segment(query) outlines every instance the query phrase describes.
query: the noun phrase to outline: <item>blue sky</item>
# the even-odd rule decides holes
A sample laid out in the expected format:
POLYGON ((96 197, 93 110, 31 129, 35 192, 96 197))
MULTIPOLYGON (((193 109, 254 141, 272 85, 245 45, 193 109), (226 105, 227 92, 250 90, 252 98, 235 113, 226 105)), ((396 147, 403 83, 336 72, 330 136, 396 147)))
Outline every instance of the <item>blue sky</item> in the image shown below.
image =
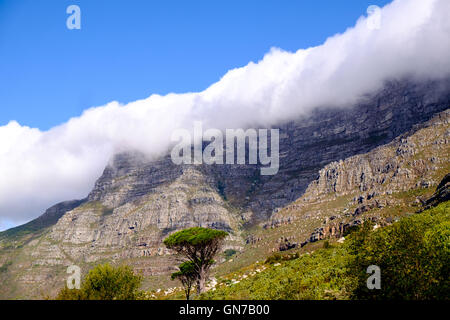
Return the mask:
POLYGON ((0 126, 7 124, 10 120, 16 120, 21 124, 46 130, 82 113, 86 108, 102 105, 113 100, 124 103, 147 97, 154 93, 201 91, 220 79, 229 69, 245 65, 250 61, 258 61, 273 46, 292 51, 321 44, 328 37, 353 25, 359 16, 366 14, 366 8, 370 5, 382 6, 389 2, 380 0, 312 1, 253 0, 201 1, 87 0, 83 1, 47 0, 0 0, 0 126), (66 7, 76 3, 81 9, 81 30, 67 30, 66 25, 66 7))

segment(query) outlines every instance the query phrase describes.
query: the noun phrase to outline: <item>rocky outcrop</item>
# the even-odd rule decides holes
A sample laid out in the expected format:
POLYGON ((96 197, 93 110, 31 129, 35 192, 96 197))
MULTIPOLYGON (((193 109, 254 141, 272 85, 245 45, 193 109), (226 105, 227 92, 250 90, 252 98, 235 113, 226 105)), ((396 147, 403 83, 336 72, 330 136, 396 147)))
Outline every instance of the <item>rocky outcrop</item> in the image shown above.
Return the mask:
POLYGON ((441 203, 446 201, 450 201, 450 173, 448 173, 442 180, 439 184, 436 189, 436 192, 430 198, 425 201, 425 209, 427 209, 436 206, 441 203))
POLYGON ((298 243, 293 241, 293 237, 284 237, 284 236, 279 239, 279 244, 278 251, 285 251, 296 248, 298 247, 298 243))
POLYGON ((267 229, 269 228, 271 229, 280 227, 280 226, 289 224, 293 223, 294 218, 292 217, 284 217, 282 218, 277 218, 271 219, 266 223, 263 224, 263 229, 267 229))
MULTIPOLYGON (((301 243, 301 247, 305 246, 306 244, 315 242, 320 240, 334 238, 341 238, 345 236, 349 231, 359 226, 363 223, 363 219, 354 219, 348 222, 342 222, 342 221, 331 223, 327 223, 323 226, 315 229, 307 239, 301 243)), ((369 220, 375 223, 377 227, 389 225, 393 221, 388 218, 371 217, 367 220, 369 220)))
MULTIPOLYGON (((413 131, 397 138, 390 143, 365 154, 352 156, 346 159, 331 163, 320 170, 317 179, 310 184, 303 198, 305 201, 318 198, 331 192, 339 196, 359 192, 360 196, 353 198, 356 203, 364 203, 368 206, 386 206, 386 203, 373 201, 368 205, 368 201, 377 196, 394 192, 405 191, 418 187, 427 187, 438 184, 436 180, 423 178, 432 175, 437 170, 446 166, 449 162, 448 148, 450 141, 450 109, 441 113, 424 125, 416 126, 413 131), (431 155, 425 159, 416 156, 419 151, 427 154, 431 155), (418 133, 413 135, 414 131, 418 133)), ((365 209, 361 206, 354 214, 358 214, 365 209)))

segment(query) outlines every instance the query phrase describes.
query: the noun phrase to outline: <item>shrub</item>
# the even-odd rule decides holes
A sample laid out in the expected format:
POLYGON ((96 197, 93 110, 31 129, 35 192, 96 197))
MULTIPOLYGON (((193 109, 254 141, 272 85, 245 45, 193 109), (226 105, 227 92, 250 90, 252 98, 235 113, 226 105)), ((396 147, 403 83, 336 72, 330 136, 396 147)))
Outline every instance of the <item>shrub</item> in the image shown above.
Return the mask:
POLYGON ((284 255, 277 252, 275 253, 274 253, 266 259, 264 263, 267 264, 273 264, 278 262, 285 261, 293 260, 299 258, 299 254, 297 252, 292 254, 286 254, 284 255))
POLYGON ((358 299, 413 299, 417 300, 436 299, 450 299, 449 263, 450 259, 450 201, 437 207, 419 214, 403 219, 392 225, 374 232, 369 232, 370 227, 365 226, 359 231, 349 237, 348 247, 351 257, 348 264, 351 274, 356 277, 356 286, 353 290, 352 297, 358 299), (377 265, 381 270, 381 290, 368 290, 366 283, 368 276, 366 270, 369 265, 377 265))
POLYGON ((7 261, 7 262, 3 264, 0 268, 0 273, 5 273, 12 264, 12 262, 11 261, 7 261))
POLYGON ((113 267, 107 263, 103 265, 99 265, 90 271, 84 280, 79 290, 75 289, 69 289, 66 287, 61 290, 56 298, 58 300, 132 300, 137 299, 140 293, 139 290, 142 280, 141 275, 135 275, 132 269, 128 266, 113 267))
POLYGON ((237 253, 237 251, 233 249, 227 249, 226 251, 225 249, 224 255, 226 259, 229 259, 230 258, 237 253))

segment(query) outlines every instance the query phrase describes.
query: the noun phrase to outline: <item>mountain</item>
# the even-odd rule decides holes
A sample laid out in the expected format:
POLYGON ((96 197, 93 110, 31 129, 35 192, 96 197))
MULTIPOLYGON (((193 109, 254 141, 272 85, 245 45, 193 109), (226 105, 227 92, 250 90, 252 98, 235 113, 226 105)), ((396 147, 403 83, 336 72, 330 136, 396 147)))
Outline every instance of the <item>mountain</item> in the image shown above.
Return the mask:
POLYGON ((167 286, 168 274, 177 264, 175 256, 165 249, 162 240, 172 231, 194 226, 217 228, 231 232, 225 247, 238 252, 232 260, 218 265, 215 272, 226 272, 263 258, 272 252, 291 248, 312 247, 319 240, 331 237, 339 238, 350 228, 361 223, 362 217, 374 219, 381 225, 398 218, 400 209, 406 209, 411 198, 418 202, 449 172, 449 132, 450 79, 417 83, 408 80, 387 82, 381 91, 365 96, 357 105, 337 108, 322 107, 300 118, 277 126, 280 130, 280 170, 275 176, 260 176, 260 165, 175 165, 168 156, 155 160, 148 159, 145 155, 132 151, 115 155, 86 199, 61 203, 49 209, 40 217, 25 225, 0 233, 0 298, 36 298, 54 294, 64 283, 67 265, 77 264, 85 274, 92 266, 102 262, 127 263, 145 275, 148 287, 167 286))

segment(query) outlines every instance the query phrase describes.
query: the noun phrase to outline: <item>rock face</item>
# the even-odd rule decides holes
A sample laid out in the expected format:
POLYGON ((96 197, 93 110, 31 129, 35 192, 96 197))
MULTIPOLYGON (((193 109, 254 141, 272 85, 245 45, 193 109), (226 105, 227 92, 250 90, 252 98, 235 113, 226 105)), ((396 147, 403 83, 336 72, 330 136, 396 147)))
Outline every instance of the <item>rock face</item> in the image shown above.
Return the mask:
MULTIPOLYGON (((354 200, 361 207, 353 212, 354 216, 360 215, 369 206, 387 204, 371 202, 376 195, 387 190, 377 189, 379 185, 388 185, 394 190, 405 190, 417 184, 429 184, 433 182, 418 180, 421 171, 433 170, 427 163, 413 162, 415 152, 426 147, 448 148, 449 134, 431 146, 429 140, 419 141, 400 136, 410 130, 418 130, 421 124, 450 106, 450 80, 415 84, 406 81, 387 83, 383 90, 367 97, 357 105, 346 108, 321 108, 306 116, 280 126, 280 170, 276 176, 261 176, 259 165, 174 165, 168 157, 152 160, 139 153, 131 152, 116 155, 107 166, 87 199, 58 205, 33 222, 45 220, 43 235, 26 239, 19 244, 13 243, 6 233, 0 233, 0 265, 5 263, 20 249, 21 262, 12 261, 10 279, 14 279, 17 289, 0 295, 11 298, 21 292, 29 292, 29 296, 36 296, 39 286, 59 288, 63 283, 65 267, 75 263, 86 269, 102 261, 127 262, 146 275, 163 274, 173 270, 176 263, 170 252, 165 249, 162 240, 172 231, 195 226, 201 226, 226 230, 231 234, 226 247, 242 248, 246 244, 241 234, 249 226, 262 222, 266 229, 276 230, 278 226, 293 225, 294 219, 278 216, 276 212, 298 199, 319 199, 327 193, 346 194, 359 190, 362 198, 354 200), (376 148, 394 140, 396 148, 376 148), (361 155, 371 150, 370 155, 361 155)), ((325 226, 317 233, 338 235, 340 226, 325 226)), ((279 249, 287 250, 298 245, 290 237, 279 249)), ((448 112, 438 118, 448 129, 448 112)), ((448 162, 448 158, 437 157, 433 160, 437 166, 441 160, 448 162)))
MULTIPOLYGON (((448 146, 450 142, 450 111, 446 110, 424 125, 416 125, 411 132, 404 136, 400 136, 385 146, 377 148, 366 154, 352 156, 344 160, 332 162, 319 171, 318 178, 310 184, 304 196, 305 199, 316 199, 322 195, 329 193, 340 195, 348 194, 356 190, 362 194, 353 201, 366 204, 372 199, 372 206, 379 206, 383 204, 373 202, 374 197, 383 193, 398 191, 406 191, 418 186, 427 187, 434 183, 421 179, 425 172, 433 172, 449 161, 448 146), (425 161, 416 156, 420 152, 431 155, 425 161), (424 126, 433 128, 428 128, 421 130, 424 126)), ((365 209, 361 206, 353 214, 358 215, 365 209)))
MULTIPOLYGON (((157 256, 170 254, 161 241, 172 231, 197 226, 220 229, 233 233, 238 230, 238 222, 236 216, 226 208, 226 204, 222 198, 210 184, 209 179, 196 169, 186 167, 176 172, 180 175, 172 180, 167 180, 156 185, 143 187, 148 191, 142 195, 135 190, 139 188, 134 184, 132 175, 127 178, 119 179, 118 185, 123 187, 113 187, 113 192, 99 193, 97 188, 89 197, 90 201, 64 215, 52 229, 49 235, 51 239, 60 243, 79 246, 71 249, 69 255, 77 260, 85 256, 94 259, 99 252, 118 251, 110 256, 106 255, 105 258, 112 259, 136 258, 146 256, 157 256), (129 183, 122 184, 128 178, 129 183), (133 200, 124 201, 125 197, 133 200)), ((101 190, 107 190, 111 185, 105 188, 105 184, 100 182, 96 186, 101 186, 101 190)), ((114 186, 116 179, 110 180, 114 186)), ((106 170, 110 174, 111 167, 106 170)))
POLYGON ((224 194, 236 206, 251 214, 254 219, 260 221, 269 218, 273 212, 298 198, 304 193, 310 182, 317 178, 318 171, 328 164, 358 154, 367 152, 378 146, 385 144, 411 129, 414 125, 428 120, 436 113, 447 109, 450 105, 450 81, 439 83, 413 84, 406 82, 395 82, 387 83, 384 89, 376 94, 367 97, 357 105, 339 109, 318 109, 310 115, 280 126, 280 171, 274 176, 260 176, 259 171, 249 166, 208 166, 208 172, 216 177, 223 187, 224 194))
MULTIPOLYGON (((413 189, 419 195, 421 191, 437 185, 435 193, 427 201, 416 196, 416 203, 426 208, 437 205, 441 202, 450 200, 449 188, 450 184, 450 130, 450 109, 438 114, 428 122, 417 125, 409 132, 398 137, 388 144, 376 148, 367 153, 352 156, 343 160, 332 162, 319 171, 317 179, 310 183, 303 196, 274 215, 266 225, 272 225, 278 221, 296 221, 306 217, 301 213, 315 204, 321 204, 325 207, 327 203, 341 199, 345 208, 338 213, 326 217, 321 225, 316 227, 310 235, 302 239, 298 239, 302 247, 309 243, 329 238, 341 238, 349 230, 359 225, 367 218, 373 221, 378 227, 392 223, 392 219, 372 212, 403 205, 403 198, 408 198, 413 189), (368 217, 367 212, 373 213, 368 217)), ((318 217, 309 212, 307 218, 311 220, 318 217)))

